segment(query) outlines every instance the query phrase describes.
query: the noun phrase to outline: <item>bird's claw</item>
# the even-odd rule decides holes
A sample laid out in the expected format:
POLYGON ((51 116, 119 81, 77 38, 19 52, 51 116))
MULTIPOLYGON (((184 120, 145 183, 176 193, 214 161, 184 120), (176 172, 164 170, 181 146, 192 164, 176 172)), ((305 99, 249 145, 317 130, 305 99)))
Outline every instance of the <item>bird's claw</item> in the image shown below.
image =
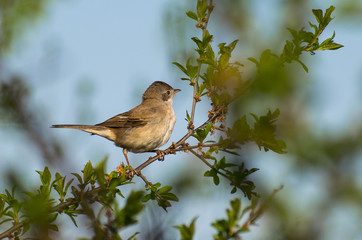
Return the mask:
POLYGON ((135 175, 139 175, 139 171, 136 170, 131 167, 130 167, 126 174, 126 176, 130 179, 132 179, 135 175))
POLYGON ((158 156, 158 160, 163 161, 164 160, 164 156, 166 155, 164 151, 160 150, 156 150, 156 152, 158 156))

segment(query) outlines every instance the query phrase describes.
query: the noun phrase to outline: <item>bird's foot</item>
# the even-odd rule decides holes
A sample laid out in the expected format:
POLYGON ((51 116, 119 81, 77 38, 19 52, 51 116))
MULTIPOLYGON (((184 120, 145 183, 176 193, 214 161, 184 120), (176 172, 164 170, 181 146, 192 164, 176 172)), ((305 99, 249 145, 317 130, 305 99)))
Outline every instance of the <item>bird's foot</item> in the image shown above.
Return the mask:
POLYGON ((131 180, 135 175, 139 175, 139 171, 138 171, 134 169, 130 166, 129 165, 129 169, 126 173, 126 176, 131 180))
POLYGON ((132 179, 134 176, 135 175, 139 175, 139 171, 136 170, 132 168, 133 167, 129 165, 128 168, 126 167, 124 163, 123 163, 117 167, 116 172, 120 175, 125 174, 128 179, 132 179))
POLYGON ((163 150, 155 150, 158 156, 158 160, 160 161, 164 161, 164 158, 166 154, 163 150))

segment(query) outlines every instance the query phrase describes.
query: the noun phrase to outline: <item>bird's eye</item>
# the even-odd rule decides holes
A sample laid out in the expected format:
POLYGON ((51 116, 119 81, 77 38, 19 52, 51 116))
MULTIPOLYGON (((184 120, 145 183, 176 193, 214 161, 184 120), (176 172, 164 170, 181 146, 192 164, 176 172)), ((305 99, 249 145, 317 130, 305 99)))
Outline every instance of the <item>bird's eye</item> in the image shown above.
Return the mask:
POLYGON ((171 93, 171 91, 169 90, 166 92, 169 96, 171 93))

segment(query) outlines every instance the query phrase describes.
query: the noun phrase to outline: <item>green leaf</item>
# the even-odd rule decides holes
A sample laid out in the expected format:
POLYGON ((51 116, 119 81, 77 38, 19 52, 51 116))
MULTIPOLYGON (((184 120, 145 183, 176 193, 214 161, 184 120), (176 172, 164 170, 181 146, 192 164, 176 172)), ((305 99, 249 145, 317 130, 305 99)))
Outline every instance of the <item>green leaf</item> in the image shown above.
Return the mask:
POLYGON ((205 177, 212 177, 213 179, 214 184, 217 185, 219 184, 220 180, 217 174, 217 173, 216 169, 209 169, 211 170, 207 170, 204 174, 205 177))
POLYGON ((340 44, 338 44, 333 42, 333 40, 335 36, 335 31, 332 36, 332 37, 329 38, 323 41, 319 46, 317 50, 335 50, 340 48, 344 46, 340 44))
POLYGON ((251 130, 249 125, 247 122, 245 114, 244 116, 237 120, 234 124, 232 128, 228 130, 229 133, 231 138, 238 142, 238 143, 243 144, 250 139, 251 130))
POLYGON ((50 229, 57 232, 59 231, 58 226, 54 224, 49 224, 48 227, 50 229))
POLYGON ((107 185, 108 181, 106 178, 105 169, 105 164, 107 160, 107 157, 106 157, 101 161, 100 161, 94 169, 93 169, 92 165, 90 170, 89 168, 90 174, 89 180, 90 179, 92 184, 94 184, 96 177, 97 182, 99 183, 101 187, 105 187, 107 185))
POLYGON ((204 129, 198 129, 196 130, 196 134, 192 134, 191 136, 195 137, 199 142, 203 142, 208 135, 213 125, 213 123, 209 123, 204 129))
POLYGON ((208 7, 207 0, 198 0, 197 5, 197 13, 199 18, 202 19, 205 17, 207 8, 208 7))
POLYGON ((155 188, 157 190, 161 185, 161 183, 154 183, 156 184, 152 184, 151 187, 151 188, 155 188))
POLYGON ((44 185, 48 185, 49 187, 51 179, 51 174, 48 168, 49 167, 45 167, 43 172, 41 171, 37 171, 37 173, 39 173, 41 181, 43 184, 44 185))
POLYGON ((65 193, 64 195, 64 191, 63 188, 64 190, 65 176, 64 178, 60 175, 61 174, 57 172, 55 176, 57 178, 53 181, 52 185, 57 192, 60 196, 60 197, 64 197, 65 193))
POLYGON ((88 161, 88 162, 85 166, 83 170, 83 180, 85 184, 88 183, 91 178, 93 173, 93 169, 92 165, 90 161, 88 161))
POLYGON ((307 67, 303 62, 298 59, 296 61, 302 66, 306 73, 307 72, 309 71, 307 67))
POLYGON ((203 43, 200 39, 196 37, 192 37, 191 39, 195 42, 198 47, 198 49, 202 50, 203 48, 203 43))
POLYGON ((313 9, 312 11, 315 16, 316 19, 319 24, 322 24, 323 22, 323 13, 321 9, 313 9))
POLYGON ((4 212, 5 206, 5 200, 2 198, 0 198, 0 218, 3 216, 5 211, 4 212))
POLYGON ((173 193, 168 192, 166 193, 160 194, 162 197, 168 200, 173 201, 179 201, 178 197, 173 193))
POLYGON ((191 119, 191 118, 187 110, 186 111, 186 119, 188 123, 191 119))
POLYGON ((213 35, 210 35, 210 34, 208 30, 206 30, 203 35, 203 39, 202 43, 203 45, 203 49, 205 49, 210 43, 213 38, 213 35))
POLYGON ((75 226, 78 227, 77 223, 73 215, 73 214, 65 212, 70 218, 75 226))
POLYGON ((277 153, 286 153, 285 149, 286 145, 283 140, 279 140, 275 139, 276 127, 275 123, 280 113, 278 108, 274 112, 268 111, 267 115, 259 117, 253 114, 250 114, 255 118, 254 128, 251 132, 251 140, 257 144, 259 148, 263 147, 265 151, 271 150, 277 153))
POLYGON ((336 50, 342 47, 344 47, 343 45, 336 43, 332 43, 334 42, 330 43, 329 43, 319 47, 317 50, 336 50))
POLYGON ((172 187, 170 186, 165 186, 161 188, 156 192, 160 193, 158 194, 167 193, 172 190, 172 187))
POLYGON ((309 25, 314 29, 315 33, 315 36, 318 32, 318 27, 310 22, 309 21, 309 25))
POLYGON ((81 176, 77 173, 72 173, 72 175, 74 175, 77 179, 80 184, 83 184, 83 181, 81 176))
POLYGON ((208 45, 205 50, 206 59, 205 62, 207 64, 213 68, 215 68, 215 54, 211 46, 212 45, 208 45))
MULTIPOLYGON (((68 180, 68 184, 67 182, 65 189, 64 190, 65 193, 67 193, 68 189, 72 182, 73 182, 74 178, 72 178, 69 182, 68 180)), ((64 179, 65 181, 65 178, 64 179)))
POLYGON ((186 15, 190 18, 194 20, 198 21, 198 19, 196 13, 192 12, 193 11, 189 11, 185 13, 187 14, 186 15))
POLYGON ((184 225, 181 225, 173 226, 179 230, 181 236, 181 240, 192 240, 194 235, 195 229, 195 223, 197 219, 197 217, 194 217, 189 226, 182 224, 184 225))
POLYGON ((256 64, 257 66, 259 64, 258 60, 252 57, 249 57, 248 60, 256 64))
POLYGON ((147 194, 142 198, 142 202, 146 202, 150 200, 152 197, 152 195, 151 194, 147 194))
POLYGON ((193 82, 193 80, 195 77, 198 71, 198 66, 194 66, 189 62, 191 62, 191 58, 189 58, 186 63, 187 75, 191 78, 191 82, 193 82))
POLYGON ((220 179, 218 175, 214 175, 213 177, 213 181, 215 185, 219 185, 220 181, 220 179))
POLYGON ((332 37, 329 38, 323 41, 320 45, 321 46, 331 43, 335 36, 335 32, 334 31, 332 37))
POLYGON ((336 9, 335 8, 332 4, 326 11, 324 16, 323 21, 324 26, 327 26, 330 22, 331 21, 334 19, 332 18, 331 17, 332 12, 336 9))
POLYGON ((239 40, 235 40, 229 44, 228 47, 229 47, 231 51, 233 51, 235 47, 239 40))
POLYGON ((174 62, 171 63, 175 65, 179 68, 179 69, 187 75, 188 75, 188 73, 185 67, 183 67, 180 63, 174 62))
POLYGON ((114 221, 114 225, 119 228, 121 228, 137 223, 137 218, 136 220, 137 215, 141 212, 143 208, 143 203, 142 205, 141 201, 143 198, 144 192, 142 191, 132 191, 128 197, 126 203, 126 205, 120 210, 116 211, 116 217, 114 221))

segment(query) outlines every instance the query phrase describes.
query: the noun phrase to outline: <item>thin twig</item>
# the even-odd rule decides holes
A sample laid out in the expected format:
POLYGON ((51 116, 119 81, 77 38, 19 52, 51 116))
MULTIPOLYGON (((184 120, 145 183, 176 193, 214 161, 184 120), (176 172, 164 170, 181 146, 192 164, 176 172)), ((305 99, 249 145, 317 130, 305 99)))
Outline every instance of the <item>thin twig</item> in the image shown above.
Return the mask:
POLYGON ((208 166, 211 168, 213 168, 213 167, 204 157, 200 155, 192 149, 189 150, 189 151, 198 158, 202 161, 208 166))
POLYGON ((224 177, 228 179, 228 176, 225 174, 216 169, 208 162, 207 161, 204 157, 193 150, 192 149, 189 151, 202 161, 208 166, 212 169, 213 169, 219 174, 224 177))
POLYGON ((146 187, 149 188, 152 184, 152 183, 148 181, 146 177, 139 171, 138 173, 137 171, 137 176, 138 176, 146 183, 146 187))
POLYGON ((194 149, 205 148, 217 147, 221 145, 220 143, 216 143, 212 144, 204 144, 189 146, 183 146, 173 150, 176 152, 177 151, 185 151, 194 149))
MULTIPOLYGON (((197 102, 200 101, 200 96, 197 95, 198 89, 198 81, 199 81, 202 64, 202 62, 200 61, 198 61, 198 66, 197 73, 194 79, 193 86, 193 101, 191 115, 188 128, 190 133, 190 130, 193 130, 194 119, 196 107, 197 102)), ((211 0, 208 8, 208 12, 205 18, 205 21, 202 28, 202 34, 203 38, 205 36, 208 23, 212 11, 214 7, 213 1, 211 0)))
POLYGON ((250 224, 254 224, 257 219, 258 219, 268 206, 269 203, 271 202, 275 195, 277 193, 281 190, 283 189, 283 184, 276 189, 273 190, 273 191, 264 202, 261 203, 258 208, 254 210, 252 207, 250 213, 248 217, 242 225, 242 228, 249 228, 250 224))

